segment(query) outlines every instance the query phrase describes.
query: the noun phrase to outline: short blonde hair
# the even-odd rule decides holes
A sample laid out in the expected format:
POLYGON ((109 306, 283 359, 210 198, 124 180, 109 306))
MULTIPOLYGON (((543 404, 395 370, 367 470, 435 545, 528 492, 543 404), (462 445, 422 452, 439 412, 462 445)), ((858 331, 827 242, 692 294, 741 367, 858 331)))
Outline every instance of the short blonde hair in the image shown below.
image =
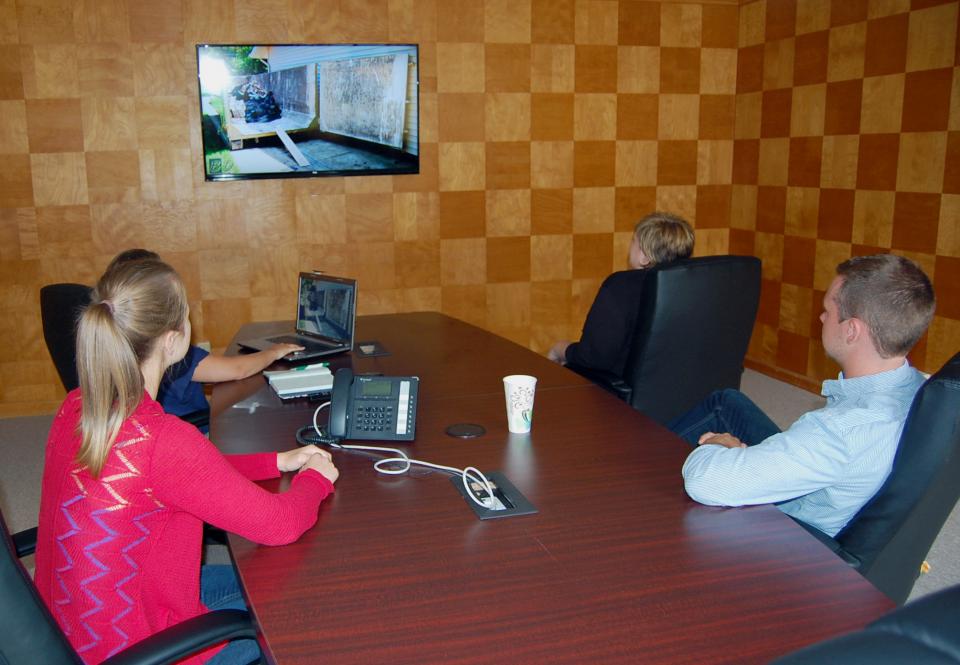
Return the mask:
POLYGON ((690 225, 684 220, 678 216, 663 212, 654 212, 642 218, 635 227, 634 234, 640 248, 651 262, 649 267, 689 257, 692 253, 694 245, 694 232, 690 225))

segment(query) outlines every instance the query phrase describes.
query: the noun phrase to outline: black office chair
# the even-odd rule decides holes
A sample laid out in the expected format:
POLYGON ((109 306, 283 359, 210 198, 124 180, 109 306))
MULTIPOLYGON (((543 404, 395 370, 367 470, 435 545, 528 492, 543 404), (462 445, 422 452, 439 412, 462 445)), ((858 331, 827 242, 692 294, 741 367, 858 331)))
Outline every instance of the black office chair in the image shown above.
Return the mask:
MULTIPOLYGON (((43 663, 48 665, 79 664, 83 662, 71 645, 37 591, 20 558, 34 552, 37 528, 11 535, 0 512, 0 538, 3 542, 0 554, 0 636, 0 663, 43 663)), ((103 662, 107 665, 157 665, 176 662, 221 642, 244 638, 256 639, 256 631, 247 612, 239 610, 217 610, 180 623, 137 643, 103 662)))
POLYGON ((610 391, 656 421, 665 424, 686 412, 715 390, 740 387, 743 366, 759 303, 761 264, 759 258, 747 256, 709 256, 690 259, 651 269, 644 282, 640 296, 638 321, 623 377, 573 365, 568 367, 610 391))
MULTIPOLYGON (((45 342, 65 390, 69 392, 79 386, 76 364, 76 331, 78 319, 83 309, 90 303, 92 288, 86 285, 71 283, 57 283, 44 286, 40 289, 40 299, 42 326, 45 342)), ((209 426, 209 408, 178 416, 183 420, 205 431, 209 426)))
POLYGON ((833 539, 805 524, 806 528, 899 605, 905 601, 919 575, 922 562, 960 496, 960 405, 960 352, 924 383, 913 400, 898 446, 890 475, 877 493, 833 539))
POLYGON ((901 665, 905 663, 921 663, 925 665, 956 665, 960 663, 960 584, 919 599, 893 611, 860 631, 813 645, 774 661, 774 665, 901 665))

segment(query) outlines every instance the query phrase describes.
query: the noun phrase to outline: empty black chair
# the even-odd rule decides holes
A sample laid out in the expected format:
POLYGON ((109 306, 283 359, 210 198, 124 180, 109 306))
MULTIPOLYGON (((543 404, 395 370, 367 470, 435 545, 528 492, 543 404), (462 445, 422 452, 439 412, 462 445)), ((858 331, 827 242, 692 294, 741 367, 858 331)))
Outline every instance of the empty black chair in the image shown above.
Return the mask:
POLYGON ((775 661, 776 665, 900 665, 906 663, 921 663, 925 665, 960 665, 960 586, 955 586, 909 603, 872 623, 862 630, 808 647, 775 661))
POLYGON ((69 392, 78 387, 79 383, 76 367, 76 325, 83 308, 90 303, 92 289, 88 286, 74 283, 58 283, 44 286, 40 291, 41 318, 44 340, 65 390, 69 392))
POLYGON ((811 532, 898 604, 905 602, 919 574, 922 562, 960 496, 960 352, 925 382, 914 398, 901 435, 890 475, 877 493, 833 539, 810 527, 811 532))
MULTIPOLYGON (((0 512, 0 627, 0 663, 43 663, 48 665, 81 664, 82 660, 70 644, 34 586, 32 580, 19 559, 33 552, 36 544, 36 528, 16 534, 12 538, 0 512)), ((103 661, 106 665, 157 665, 176 662, 221 642, 242 638, 256 639, 256 631, 247 612, 238 610, 219 610, 190 619, 158 633, 103 661)))
POLYGON ((747 256, 710 256, 690 259, 650 269, 640 296, 638 321, 623 377, 572 365, 568 367, 611 391, 656 421, 665 424, 686 412, 715 390, 727 388, 739 389, 743 366, 759 303, 761 264, 759 258, 747 256))

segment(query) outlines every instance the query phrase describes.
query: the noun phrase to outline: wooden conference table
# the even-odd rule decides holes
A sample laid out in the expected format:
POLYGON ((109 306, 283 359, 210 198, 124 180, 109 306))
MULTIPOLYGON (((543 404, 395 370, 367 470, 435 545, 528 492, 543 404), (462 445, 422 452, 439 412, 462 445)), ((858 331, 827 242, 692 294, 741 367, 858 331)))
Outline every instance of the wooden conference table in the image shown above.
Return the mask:
MULTIPOLYGON (((540 511, 534 515, 479 521, 444 473, 419 470, 398 477, 376 474, 369 454, 333 452, 341 475, 334 494, 320 506, 318 524, 292 545, 268 548, 231 535, 230 547, 271 660, 279 664, 308 663, 760 663, 812 642, 861 627, 894 606, 888 599, 772 505, 728 510, 698 505, 684 495, 680 470, 688 449, 678 438, 596 386, 518 345, 440 313, 360 316, 356 340, 379 340, 392 355, 365 359, 348 354, 333 362, 359 371, 421 377, 416 442, 401 445, 414 457, 446 465, 502 471, 540 511), (538 376, 532 434, 511 436, 506 429, 502 376, 513 372, 538 376), (444 434, 447 425, 463 422, 483 424, 487 434, 467 441, 444 434)), ((227 453, 281 450, 295 446, 294 431, 309 422, 317 401, 280 402, 261 375, 215 387, 212 399, 212 440, 227 453)), ((290 323, 244 325, 243 336, 290 329, 290 323)), ((285 488, 289 478, 263 483, 273 491, 285 488)))

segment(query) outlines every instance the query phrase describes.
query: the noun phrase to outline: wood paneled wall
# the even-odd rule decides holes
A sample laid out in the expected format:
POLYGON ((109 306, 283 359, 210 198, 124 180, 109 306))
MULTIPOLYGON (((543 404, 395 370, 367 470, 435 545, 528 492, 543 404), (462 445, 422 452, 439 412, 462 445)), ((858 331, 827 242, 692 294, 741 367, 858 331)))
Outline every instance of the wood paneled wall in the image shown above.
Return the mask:
POLYGON ((960 349, 960 44, 958 40, 958 2, 938 0, 889 0, 816 2, 812 0, 761 0, 740 6, 740 20, 730 248, 735 252, 754 253, 763 260, 763 284, 759 320, 748 356, 757 368, 809 387, 837 374, 838 367, 824 356, 820 336, 821 301, 838 263, 852 256, 892 251, 915 259, 932 278, 938 298, 937 313, 928 333, 910 355, 915 366, 933 372, 960 349))
MULTIPOLYGON (((871 21, 910 10, 906 32, 936 30, 910 58, 936 65, 907 66, 904 72, 953 70, 951 129, 956 131, 957 63, 945 64, 943 38, 955 49, 956 17, 952 35, 913 14, 948 12, 957 5, 913 1, 763 1, 739 7, 736 0, 692 3, 625 0, 86 0, 12 0, 0 8, 0 415, 51 411, 63 395, 41 337, 38 301, 39 286, 56 281, 92 282, 115 252, 135 245, 155 249, 179 269, 190 292, 195 338, 221 348, 244 321, 291 318, 297 270, 318 268, 360 280, 360 313, 434 309, 465 319, 543 352, 555 339, 575 337, 601 280, 612 270, 623 268, 632 226, 641 215, 656 207, 683 214, 696 226, 698 255, 734 250, 755 252, 765 260, 764 309, 750 356, 768 370, 806 379, 823 373, 815 360, 801 368, 795 359, 804 343, 811 356, 818 336, 795 322, 814 316, 815 280, 805 287, 792 282, 793 237, 813 243, 821 262, 839 257, 832 232, 803 216, 802 233, 787 233, 798 205, 822 205, 837 184, 766 182, 802 156, 817 161, 812 143, 793 153, 793 138, 819 137, 825 174, 849 174, 850 140, 866 150, 859 132, 832 133, 810 126, 801 133, 767 136, 784 122, 771 108, 801 104, 813 111, 792 114, 790 124, 816 123, 818 96, 792 77, 810 58, 831 61, 820 104, 828 108, 833 83, 868 80, 855 64, 871 47, 871 21), (205 183, 202 174, 194 44, 206 42, 337 42, 419 42, 421 174, 410 176, 205 183), (791 206, 780 229, 768 228, 768 199, 775 183, 791 206), (801 35, 823 33, 798 57, 801 35), (784 299, 784 313, 771 314, 773 297, 784 299), (791 33, 783 33, 783 14, 795 17, 791 33)), ((924 348, 931 362, 960 337, 943 280, 960 255, 955 225, 935 223, 937 248, 925 260, 947 305, 924 348)), ((911 182, 956 182, 956 136, 944 127, 942 171, 912 171, 911 182)), ((955 187, 938 191, 937 220, 956 219, 955 187)), ((881 197, 860 204, 859 217, 886 210, 881 197)), ((873 230, 846 244, 879 245, 873 230)), ((900 237, 890 214, 878 222, 900 237)), ((915 144, 884 124, 901 146, 915 144)), ((896 186, 888 194, 924 193, 896 186)))

